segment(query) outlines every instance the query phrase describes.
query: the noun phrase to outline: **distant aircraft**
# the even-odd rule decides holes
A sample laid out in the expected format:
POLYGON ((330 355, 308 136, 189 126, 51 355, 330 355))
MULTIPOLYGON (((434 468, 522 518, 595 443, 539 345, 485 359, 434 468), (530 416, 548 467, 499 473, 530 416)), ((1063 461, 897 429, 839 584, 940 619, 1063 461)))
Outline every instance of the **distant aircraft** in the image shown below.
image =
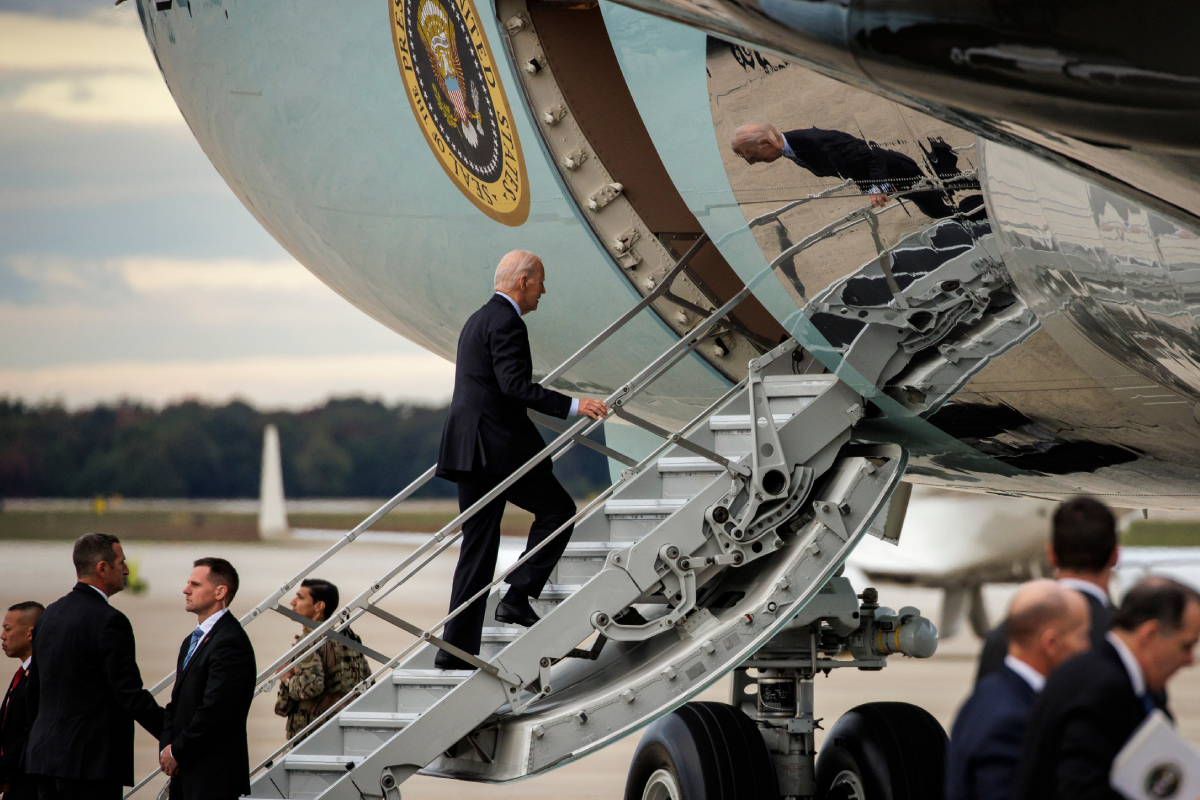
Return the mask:
POLYGON ((982 638, 996 621, 989 619, 982 595, 983 586, 990 583, 1017 583, 1051 574, 1046 552, 1055 503, 1031 498, 997 497, 914 486, 898 547, 876 538, 864 538, 847 561, 846 574, 857 588, 888 582, 942 589, 944 593, 942 613, 938 626, 940 638, 955 636, 965 616, 975 634, 982 638))
MULTIPOLYGON (((1035 570, 1037 504, 1088 492, 1118 507, 1200 510, 1200 68, 1193 49, 1200 5, 1042 3, 1015 13, 1007 4, 786 0, 389 0, 136 0, 137 10, 162 73, 195 138, 243 205, 302 264, 367 315, 449 360, 464 320, 490 296, 493 268, 508 249, 530 249, 545 259, 549 295, 528 321, 536 376, 565 391, 610 399, 622 417, 606 423, 606 453, 630 473, 575 530, 569 569, 542 622, 525 633, 508 631, 472 676, 424 676, 430 644, 291 753, 265 763, 255 797, 395 797, 414 771, 503 782, 569 762, 657 718, 630 772, 629 798, 719 796, 709 773, 762 795, 872 797, 885 782, 896 800, 940 795, 940 783, 905 786, 860 764, 938 764, 945 734, 925 711, 901 704, 874 705, 842 717, 815 762, 812 675, 846 665, 878 670, 892 651, 929 656, 933 628, 914 608, 892 612, 835 576, 900 481, 991 496, 984 506, 993 525, 949 523, 958 500, 930 497, 928 533, 914 534, 919 564, 862 550, 858 558, 874 572, 943 582, 954 610, 1001 570, 1035 570), (737 694, 731 706, 675 709, 731 669, 737 694), (709 770, 672 767, 662 754, 682 742, 709 770), (736 131, 770 125, 787 136, 744 146, 736 131), (638 464, 655 446, 696 419, 649 467, 638 464), (736 708, 754 710, 763 736, 749 736, 736 708), (579 647, 591 636, 617 640, 602 653, 579 647), (736 759, 716 742, 743 741, 753 750, 736 759), (870 737, 889 726, 906 733, 887 744, 870 737)), ((390 591, 382 580, 312 638, 367 612, 415 628, 375 604, 390 591)))

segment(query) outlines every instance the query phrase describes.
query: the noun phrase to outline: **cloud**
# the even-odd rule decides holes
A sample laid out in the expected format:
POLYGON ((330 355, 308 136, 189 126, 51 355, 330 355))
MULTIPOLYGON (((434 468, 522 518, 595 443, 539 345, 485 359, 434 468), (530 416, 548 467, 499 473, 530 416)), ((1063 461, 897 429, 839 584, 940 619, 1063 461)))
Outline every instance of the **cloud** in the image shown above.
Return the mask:
POLYGON ((249 259, 189 259, 150 257, 127 257, 110 261, 116 265, 132 290, 144 294, 199 289, 211 290, 302 291, 330 292, 317 278, 293 260, 268 262, 249 259))
POLYGON ((93 75, 56 79, 32 81, 8 103, 16 111, 37 113, 63 120, 86 123, 173 124, 181 121, 182 117, 160 76, 156 73, 148 75, 93 75))
POLYGON ((202 360, 144 361, 128 360, 29 368, 0 368, 0 384, 8 395, 31 402, 60 401, 73 408, 125 398, 160 404, 194 396, 219 402, 240 397, 262 407, 304 408, 334 396, 366 395, 390 401, 414 401, 433 404, 446 403, 452 391, 454 366, 430 353, 292 357, 256 357, 208 361, 202 360))
POLYGON ((131 256, 102 259, 84 259, 61 255, 24 253, 6 256, 0 264, 0 300, 13 300, 20 304, 65 304, 99 305, 139 295, 145 297, 185 292, 184 302, 194 302, 196 291, 232 294, 228 300, 234 302, 252 292, 286 293, 290 292, 329 293, 329 289, 294 260, 267 261, 244 258, 194 259, 169 257, 131 256))
POLYGON ((179 125, 184 121, 161 77, 133 8, 98 11, 85 17, 51 17, 24 13, 0 12, 0 108, 41 115, 56 119, 89 124, 118 123, 137 125, 179 125))

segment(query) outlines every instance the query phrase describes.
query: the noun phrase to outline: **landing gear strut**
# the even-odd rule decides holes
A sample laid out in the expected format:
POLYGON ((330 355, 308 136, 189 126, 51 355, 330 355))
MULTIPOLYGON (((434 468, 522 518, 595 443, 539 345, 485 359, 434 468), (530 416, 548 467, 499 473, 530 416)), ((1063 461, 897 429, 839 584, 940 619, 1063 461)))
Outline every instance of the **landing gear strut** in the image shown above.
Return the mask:
POLYGON ((912 607, 896 612, 878 606, 878 594, 870 588, 857 598, 845 578, 834 578, 791 624, 733 673, 732 704, 689 703, 650 726, 636 751, 626 787, 625 800, 923 800, 942 797, 946 735, 937 720, 918 706, 894 702, 868 703, 850 710, 829 730, 819 754, 815 748, 814 675, 837 668, 882 669, 891 652, 926 658, 936 649, 936 629, 912 607))

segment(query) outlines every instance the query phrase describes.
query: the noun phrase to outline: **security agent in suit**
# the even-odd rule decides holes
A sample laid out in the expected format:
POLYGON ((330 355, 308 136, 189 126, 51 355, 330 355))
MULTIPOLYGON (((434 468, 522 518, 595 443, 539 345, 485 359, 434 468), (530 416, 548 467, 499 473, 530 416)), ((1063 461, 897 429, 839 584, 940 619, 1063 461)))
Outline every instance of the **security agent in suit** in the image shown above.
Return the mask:
MULTIPOLYGON (((1109 629, 1113 611, 1108 591, 1113 569, 1118 559, 1118 541, 1114 516, 1107 506, 1091 497, 1081 496, 1065 502, 1057 509, 1053 518, 1051 539, 1047 547, 1047 558, 1055 570, 1059 583, 1083 595, 1089 606, 1091 617, 1090 640, 1093 647, 1101 646, 1109 629)), ((986 636, 980 659, 976 681, 1001 668, 1008 648, 1004 622, 986 636)))
POLYGON ((250 793, 247 729, 246 725, 256 683, 256 664, 252 645, 237 618, 227 610, 238 589, 238 573, 228 561, 218 558, 197 559, 183 591, 186 611, 197 615, 197 627, 182 643, 177 662, 177 672, 160 739, 160 767, 170 778, 170 800, 224 800, 250 793))
POLYGON ((946 800, 1010 800, 1030 708, 1052 670, 1067 659, 1088 648, 1088 606, 1081 595, 1049 580, 1026 582, 1013 598, 1008 614, 1008 652, 1001 668, 980 681, 960 710, 954 724, 947 754, 946 800))
POLYGON ((36 782, 24 773, 23 754, 31 721, 28 697, 29 682, 28 677, 32 659, 32 636, 34 627, 45 607, 33 600, 12 605, 5 614, 0 630, 0 645, 5 655, 18 661, 18 665, 0 706, 0 794, 6 800, 37 800, 38 792, 36 782))
POLYGON ((143 684, 137 664, 133 629, 125 615, 111 605, 109 598, 124 589, 129 572, 121 543, 115 536, 91 532, 77 539, 72 554, 79 581, 68 594, 51 604, 39 618, 33 642, 32 667, 29 677, 29 701, 34 720, 25 750, 27 775, 37 776, 40 800, 115 800, 121 797, 123 786, 133 785, 133 722, 137 722, 157 739, 161 732, 163 711, 143 684))
MULTIPOLYGON (((819 177, 837 177, 855 182, 861 191, 869 195, 872 207, 880 208, 886 205, 890 195, 906 191, 926 177, 919 165, 910 157, 897 151, 881 148, 842 131, 812 128, 781 133, 775 126, 751 124, 741 126, 735 130, 731 142, 732 150, 749 164, 773 162, 783 157, 819 177)), ((936 220, 952 216, 957 210, 948 201, 946 193, 936 189, 927 189, 904 194, 927 216, 936 220)))
POLYGON ((1114 758, 1154 707, 1167 711, 1162 701, 1168 679, 1183 666, 1194 664, 1193 651, 1200 637, 1200 597, 1194 590, 1165 578, 1151 576, 1129 591, 1113 616, 1112 627, 1104 643, 1069 660, 1050 676, 1030 715, 1013 797, 1029 800, 1118 800, 1122 797, 1110 787, 1109 776, 1114 758))
MULTIPOLYGON (((528 408, 562 419, 577 413, 601 420, 610 411, 603 401, 571 398, 532 381, 532 360, 527 330, 521 317, 535 310, 545 290, 545 270, 538 256, 524 251, 513 251, 505 255, 496 269, 494 296, 468 319, 458 340, 454 391, 440 446, 437 475, 457 483, 460 511, 468 508, 546 446, 527 413, 528 408)), ((451 611, 486 587, 493 580, 500 538, 500 524, 506 501, 534 514, 525 552, 539 544, 575 514, 575 504, 554 476, 550 459, 545 459, 464 524, 460 554, 453 581, 450 606, 451 611)), ((508 578, 510 588, 496 609, 496 620, 530 627, 539 620, 528 599, 538 597, 567 544, 571 531, 566 530, 508 578)), ((483 596, 446 625, 442 638, 471 654, 479 654, 487 598, 483 596)), ((440 650, 434 662, 440 669, 471 669, 469 663, 440 650)))

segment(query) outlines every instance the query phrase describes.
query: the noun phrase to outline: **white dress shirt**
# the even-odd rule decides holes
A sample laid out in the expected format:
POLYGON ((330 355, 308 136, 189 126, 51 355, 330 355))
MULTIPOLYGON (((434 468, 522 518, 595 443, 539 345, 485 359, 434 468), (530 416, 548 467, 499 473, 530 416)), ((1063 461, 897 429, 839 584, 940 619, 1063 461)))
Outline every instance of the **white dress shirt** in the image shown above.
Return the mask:
POLYGON ((1004 664, 1019 675, 1032 688, 1035 693, 1040 693, 1044 688, 1046 681, 1046 677, 1030 665, 1010 654, 1005 657, 1004 664))
POLYGON ((223 608, 214 613, 203 622, 199 623, 197 627, 201 630, 206 637, 209 634, 217 622, 229 610, 223 608))
POLYGON ((91 584, 85 584, 96 591, 100 596, 104 598, 107 603, 109 599, 108 596, 105 592, 91 584))
MULTIPOLYGON (((518 304, 509 296, 505 293, 500 291, 496 291, 495 295, 502 297, 509 302, 518 315, 521 316, 522 314, 518 304)), ((568 416, 573 416, 578 414, 579 400, 576 398, 572 398, 568 416)))
POLYGON ((1125 643, 1111 631, 1106 634, 1106 639, 1116 650, 1128 674, 1134 692, 1140 699, 1146 695, 1147 689, 1143 672, 1135 656, 1125 643))
POLYGON ((29 668, 31 663, 32 657, 30 656, 23 661, 21 665, 21 669, 27 671, 29 668))

